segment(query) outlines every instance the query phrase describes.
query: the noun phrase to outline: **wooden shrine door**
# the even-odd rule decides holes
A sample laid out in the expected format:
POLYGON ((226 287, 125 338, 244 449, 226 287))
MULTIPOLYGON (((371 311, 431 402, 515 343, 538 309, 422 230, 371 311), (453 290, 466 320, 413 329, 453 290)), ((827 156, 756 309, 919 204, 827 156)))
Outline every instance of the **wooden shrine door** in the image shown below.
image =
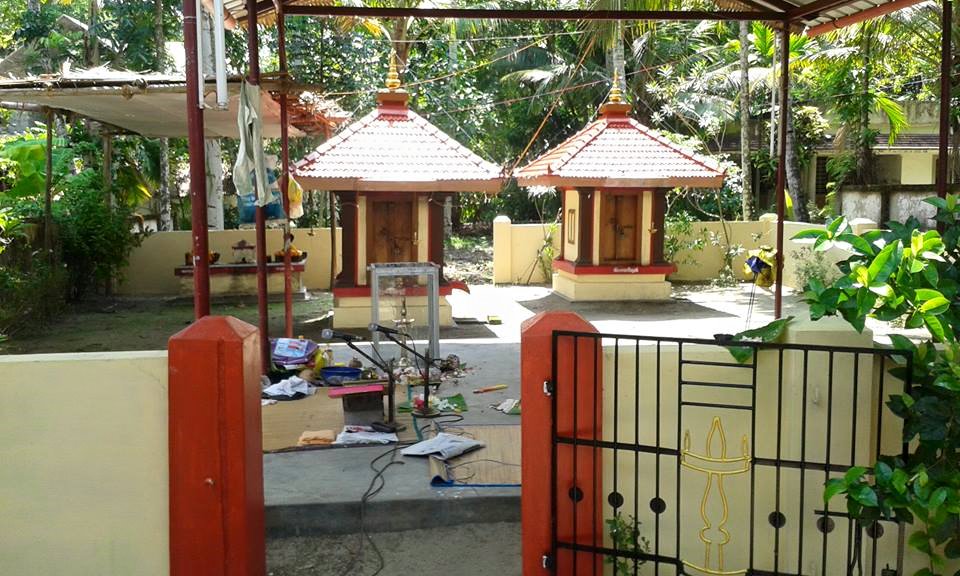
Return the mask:
POLYGON ((415 198, 407 198, 383 200, 374 198, 368 199, 367 212, 367 263, 410 262, 417 261, 416 241, 416 225, 415 198))
POLYGON ((621 193, 604 191, 601 196, 600 235, 600 257, 601 263, 635 263, 640 261, 642 218, 642 194, 636 192, 628 193, 621 193))

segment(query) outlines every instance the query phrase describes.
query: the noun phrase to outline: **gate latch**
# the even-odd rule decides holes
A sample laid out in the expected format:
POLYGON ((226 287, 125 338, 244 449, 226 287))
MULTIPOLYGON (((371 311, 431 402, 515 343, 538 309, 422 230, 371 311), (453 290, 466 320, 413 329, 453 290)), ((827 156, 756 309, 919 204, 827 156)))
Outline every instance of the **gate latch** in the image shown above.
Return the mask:
POLYGON ((541 560, 542 564, 542 568, 546 570, 553 571, 554 567, 553 557, 549 555, 543 555, 541 560))
POLYGON ((543 385, 543 392, 545 396, 552 396, 554 392, 554 387, 553 383, 549 380, 544 380, 543 385))

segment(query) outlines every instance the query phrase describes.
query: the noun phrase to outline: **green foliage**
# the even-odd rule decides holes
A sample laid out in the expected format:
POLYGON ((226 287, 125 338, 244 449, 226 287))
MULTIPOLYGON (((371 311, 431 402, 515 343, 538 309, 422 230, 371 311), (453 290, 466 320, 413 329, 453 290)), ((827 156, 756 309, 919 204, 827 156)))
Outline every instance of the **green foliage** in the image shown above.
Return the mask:
POLYGON ((665 222, 664 245, 663 249, 665 261, 679 265, 684 264, 692 264, 696 262, 695 252, 701 252, 707 243, 708 237, 706 230, 702 228, 694 229, 694 219, 686 212, 666 215, 665 222))
MULTIPOLYGON (((628 553, 650 553, 650 542, 640 534, 640 521, 632 516, 626 517, 618 511, 613 517, 605 520, 606 525, 613 549, 628 553)), ((606 555, 605 562, 613 566, 613 576, 625 576, 633 573, 634 564, 639 565, 645 564, 645 560, 636 560, 606 555)))
POLYGON ((63 197, 55 212, 55 219, 59 227, 62 246, 62 258, 68 269, 70 285, 69 294, 70 298, 80 298, 97 283, 103 283, 112 278, 119 278, 126 264, 131 250, 140 243, 141 236, 132 231, 131 209, 123 204, 113 206, 107 205, 99 173, 89 169, 67 179, 63 188, 63 197))
POLYGON ((797 285, 805 289, 810 285, 811 281, 815 281, 823 285, 832 283, 840 274, 835 267, 828 263, 823 251, 816 251, 807 247, 800 249, 794 257, 795 263, 797 285))
POLYGON ((894 346, 908 362, 893 369, 890 373, 911 383, 902 394, 891 395, 886 404, 903 422, 903 442, 911 444, 908 455, 883 455, 872 468, 853 467, 843 477, 829 480, 823 493, 826 503, 839 494, 845 495, 848 512, 862 524, 885 518, 916 525, 916 530, 908 539, 909 545, 927 556, 929 565, 915 574, 927 576, 943 573, 946 559, 960 558, 960 346, 956 337, 960 313, 958 305, 960 237, 958 196, 950 195, 946 199, 932 198, 926 201, 938 208, 936 219, 945 227, 942 237, 936 230, 922 231, 914 218, 905 223, 890 222, 890 231, 873 230, 858 236, 851 234, 845 221, 838 219, 825 230, 807 230, 794 237, 815 239, 814 248, 822 251, 833 245, 844 245, 853 255, 838 266, 843 275, 829 286, 812 279, 804 295, 814 318, 839 314, 860 331, 867 316, 890 322, 902 319, 909 328, 925 327, 931 339, 918 345, 899 335, 890 336, 894 346))
MULTIPOLYGON (((753 342, 768 343, 777 341, 782 335, 788 324, 793 320, 792 316, 780 319, 760 327, 743 331, 731 336, 730 339, 736 342, 753 342)), ((742 364, 751 360, 754 352, 754 347, 748 346, 740 346, 732 345, 726 347, 736 361, 742 364)))
POLYGON ((0 302, 0 340, 6 339, 26 329, 34 329, 44 325, 57 316, 64 309, 67 273, 64 267, 51 265, 39 254, 35 254, 33 259, 22 267, 0 266, 0 293, 4 294, 0 302))

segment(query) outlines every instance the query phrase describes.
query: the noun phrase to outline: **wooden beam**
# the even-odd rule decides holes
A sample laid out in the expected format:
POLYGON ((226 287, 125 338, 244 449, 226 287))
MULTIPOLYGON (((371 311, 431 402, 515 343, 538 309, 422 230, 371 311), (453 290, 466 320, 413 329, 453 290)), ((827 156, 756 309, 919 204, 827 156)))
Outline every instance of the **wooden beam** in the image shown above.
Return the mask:
POLYGON ((881 16, 924 2, 926 0, 891 0, 890 2, 868 9, 812 27, 806 31, 806 36, 812 37, 867 20, 881 16))
POLYGON ((789 20, 794 22, 802 20, 806 18, 814 17, 820 13, 835 9, 846 5, 854 3, 859 0, 815 0, 814 2, 798 7, 787 12, 787 16, 789 20))
POLYGON ((785 13, 774 10, 744 11, 698 10, 694 11, 672 10, 590 10, 586 9, 564 10, 498 9, 466 8, 411 8, 389 7, 304 5, 290 5, 285 8, 286 16, 345 16, 375 18, 403 18, 464 19, 531 20, 535 21, 552 20, 601 20, 698 21, 781 20, 785 13))

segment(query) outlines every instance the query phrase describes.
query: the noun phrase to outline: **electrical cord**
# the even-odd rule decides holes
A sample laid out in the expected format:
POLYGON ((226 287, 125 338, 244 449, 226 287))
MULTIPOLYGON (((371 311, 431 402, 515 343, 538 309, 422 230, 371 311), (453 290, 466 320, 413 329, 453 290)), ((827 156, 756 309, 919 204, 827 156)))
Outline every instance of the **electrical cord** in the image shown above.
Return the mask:
POLYGON ((385 567, 385 561, 381 551, 365 528, 366 504, 381 492, 386 484, 384 474, 391 466, 406 464, 401 460, 394 459, 400 448, 412 444, 408 442, 397 442, 392 448, 370 460, 369 466, 375 473, 360 501, 360 530, 358 546, 346 568, 339 575, 346 576, 356 568, 358 561, 362 558, 365 543, 369 543, 377 558, 378 569, 370 576, 378 576, 385 567), (377 462, 390 455, 390 461, 378 469, 377 462))

